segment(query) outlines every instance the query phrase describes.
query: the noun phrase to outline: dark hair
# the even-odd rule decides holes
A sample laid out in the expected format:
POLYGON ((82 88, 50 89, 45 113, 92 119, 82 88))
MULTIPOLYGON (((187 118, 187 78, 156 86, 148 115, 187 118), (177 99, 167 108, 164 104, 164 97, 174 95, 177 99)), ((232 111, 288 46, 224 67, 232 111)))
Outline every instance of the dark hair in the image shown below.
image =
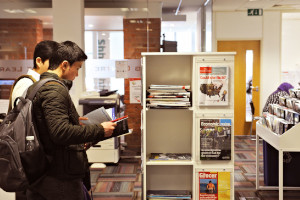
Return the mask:
POLYGON ((85 61, 87 58, 87 56, 81 48, 75 43, 71 41, 66 41, 59 44, 57 49, 56 52, 54 52, 52 57, 50 59, 49 69, 52 70, 53 70, 57 69, 60 64, 65 60, 69 62, 71 67, 75 62, 80 61, 85 61))
POLYGON ((50 59, 57 48, 58 47, 58 43, 54 41, 49 40, 45 40, 40 42, 36 45, 34 52, 33 61, 33 67, 34 69, 37 68, 36 62, 36 58, 40 57, 43 63, 47 60, 50 59))

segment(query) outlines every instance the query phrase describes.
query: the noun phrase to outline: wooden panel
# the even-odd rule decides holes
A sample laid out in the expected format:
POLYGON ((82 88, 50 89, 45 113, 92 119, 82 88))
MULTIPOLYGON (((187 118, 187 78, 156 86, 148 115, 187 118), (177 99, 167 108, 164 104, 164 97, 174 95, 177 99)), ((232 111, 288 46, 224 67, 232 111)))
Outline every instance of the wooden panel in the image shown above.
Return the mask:
MULTIPOLYGON (((235 93, 234 100, 235 104, 234 107, 235 121, 234 125, 235 135, 250 135, 250 123, 246 121, 246 112, 245 114, 246 108, 246 50, 253 50, 253 86, 258 86, 260 89, 260 41, 218 41, 217 47, 218 51, 223 52, 236 52, 235 61, 234 75, 235 83, 235 93)), ((255 114, 256 116, 260 115, 259 110, 259 101, 260 91, 256 92, 253 92, 253 99, 255 110, 255 114)), ((253 123, 253 134, 255 134, 255 123, 253 123)))

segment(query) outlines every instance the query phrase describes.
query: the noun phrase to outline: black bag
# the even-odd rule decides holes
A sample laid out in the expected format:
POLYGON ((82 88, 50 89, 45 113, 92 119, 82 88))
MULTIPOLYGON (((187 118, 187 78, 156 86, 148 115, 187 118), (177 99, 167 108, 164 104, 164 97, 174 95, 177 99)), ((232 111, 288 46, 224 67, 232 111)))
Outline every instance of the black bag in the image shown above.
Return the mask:
POLYGON ((20 100, 16 106, 9 112, 0 125, 0 187, 7 192, 11 192, 24 191, 28 186, 36 181, 46 173, 47 167, 52 158, 46 155, 40 142, 38 133, 35 128, 32 113, 32 101, 39 88, 47 82, 52 81, 58 82, 64 86, 61 82, 55 79, 49 78, 40 81, 33 89, 28 98, 18 97, 20 100), (25 140, 26 136, 34 136, 34 149, 31 151, 25 151, 25 140))
POLYGON ((15 86, 18 82, 19 81, 24 78, 26 78, 30 79, 34 84, 36 81, 35 77, 34 79, 33 76, 26 74, 27 75, 22 75, 17 78, 11 88, 9 100, 9 105, 7 113, 8 112, 12 110, 12 105, 16 103, 14 102, 12 102, 12 96, 13 90, 15 86))

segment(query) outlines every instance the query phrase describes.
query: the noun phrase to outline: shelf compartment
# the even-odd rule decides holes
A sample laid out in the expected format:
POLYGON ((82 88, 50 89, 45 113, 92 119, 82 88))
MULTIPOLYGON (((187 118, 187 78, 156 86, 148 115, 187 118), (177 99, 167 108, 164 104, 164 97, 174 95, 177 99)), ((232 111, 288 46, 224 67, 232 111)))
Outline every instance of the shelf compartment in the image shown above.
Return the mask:
POLYGON ((145 73, 146 77, 146 87, 148 88, 150 84, 156 84, 160 85, 164 84, 171 85, 190 85, 192 89, 192 73, 193 69, 192 60, 191 56, 165 56, 150 56, 146 58, 146 69, 145 73))
POLYGON ((187 160, 173 161, 150 161, 148 157, 147 156, 147 160, 146 165, 192 165, 195 163, 191 160, 187 160))
POLYGON ((162 109, 164 110, 156 109, 152 110, 148 110, 146 113, 146 118, 147 122, 146 129, 146 154, 155 153, 192 153, 192 148, 193 118, 193 114, 190 110, 182 109, 162 109))
POLYGON ((147 190, 188 190, 192 191, 193 183, 193 166, 187 165, 188 166, 183 165, 177 166, 170 165, 172 166, 157 166, 151 165, 146 167, 147 178, 146 182, 147 190))

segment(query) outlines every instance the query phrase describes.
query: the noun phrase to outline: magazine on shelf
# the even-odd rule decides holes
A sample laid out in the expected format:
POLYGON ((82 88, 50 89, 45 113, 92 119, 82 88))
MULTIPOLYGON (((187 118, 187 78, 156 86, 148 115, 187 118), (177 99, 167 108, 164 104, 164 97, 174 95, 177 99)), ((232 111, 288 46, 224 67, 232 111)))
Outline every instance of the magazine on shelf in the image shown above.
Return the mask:
POLYGON ((116 123, 117 125, 114 130, 112 135, 106 139, 116 137, 130 133, 128 127, 128 117, 127 115, 123 117, 112 120, 111 116, 109 115, 104 107, 102 107, 97 109, 96 109, 85 115, 83 116, 88 118, 88 120, 81 120, 81 124, 82 123, 86 125, 91 124, 100 124, 103 122, 111 121, 116 123))
POLYGON ((232 125, 231 119, 200 119, 200 160, 230 160, 231 158, 231 123, 232 125))
POLYGON ((192 195, 191 191, 187 190, 148 190, 147 193, 147 199, 153 199, 151 200, 158 199, 192 199, 192 195))
POLYGON ((151 153, 149 157, 149 160, 152 161, 182 161, 187 160, 185 161, 191 160, 191 154, 189 153, 151 153))
POLYGON ((198 172, 199 190, 199 200, 230 200, 230 189, 231 184, 230 180, 231 172, 220 172, 200 171, 202 172, 198 172))
POLYGON ((186 108, 191 106, 190 99, 190 91, 187 91, 190 89, 190 85, 183 85, 185 86, 177 85, 154 85, 152 83, 147 91, 147 99, 146 97, 147 106, 151 108, 186 108))
POLYGON ((228 77, 229 79, 228 73, 229 75, 229 67, 223 66, 208 66, 204 67, 200 66, 199 68, 198 89, 198 102, 199 106, 227 106, 229 101, 228 98, 229 94, 228 77))
POLYGON ((158 85, 152 84, 148 87, 151 89, 171 89, 169 90, 174 89, 190 89, 190 85, 158 85))

